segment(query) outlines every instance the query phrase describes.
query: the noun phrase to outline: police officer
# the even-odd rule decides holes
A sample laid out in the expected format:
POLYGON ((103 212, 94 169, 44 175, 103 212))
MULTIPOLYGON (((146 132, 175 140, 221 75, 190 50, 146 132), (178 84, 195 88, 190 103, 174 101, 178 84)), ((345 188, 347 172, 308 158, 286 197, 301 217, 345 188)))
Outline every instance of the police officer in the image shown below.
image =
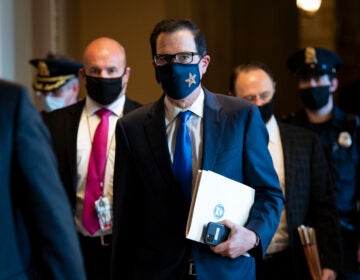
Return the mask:
POLYGON ((359 237, 356 224, 358 220, 357 215, 356 202, 358 201, 359 183, 357 176, 359 168, 359 130, 358 119, 353 115, 344 112, 334 105, 333 95, 339 85, 336 75, 342 64, 342 60, 335 52, 321 48, 308 47, 298 51, 288 59, 288 69, 295 74, 298 82, 299 93, 304 105, 302 110, 290 116, 286 120, 291 123, 316 131, 319 135, 333 175, 336 201, 341 217, 340 223, 344 254, 344 274, 342 279, 360 279, 357 257, 359 237))
POLYGON ((82 64, 65 58, 61 56, 52 54, 50 53, 45 59, 32 59, 29 63, 37 68, 38 72, 33 81, 33 88, 35 91, 43 110, 50 111, 74 104, 76 102, 79 91, 78 72, 81 67, 82 69, 82 64))

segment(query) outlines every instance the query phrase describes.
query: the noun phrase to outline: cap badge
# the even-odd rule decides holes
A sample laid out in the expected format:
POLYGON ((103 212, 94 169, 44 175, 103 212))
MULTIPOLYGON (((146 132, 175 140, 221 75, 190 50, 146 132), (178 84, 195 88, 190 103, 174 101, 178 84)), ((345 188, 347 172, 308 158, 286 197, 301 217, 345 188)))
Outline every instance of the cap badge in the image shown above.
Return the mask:
POLYGON ((46 63, 43 61, 39 61, 38 65, 39 73, 40 76, 50 76, 50 73, 46 63))
POLYGON ((345 132, 341 132, 338 137, 338 144, 342 147, 347 148, 351 146, 352 145, 352 141, 351 136, 349 133, 350 132, 343 131, 345 132))
POLYGON ((316 56, 316 52, 314 48, 312 47, 307 47, 305 50, 305 63, 308 64, 314 64, 312 63, 316 64, 318 62, 316 56))

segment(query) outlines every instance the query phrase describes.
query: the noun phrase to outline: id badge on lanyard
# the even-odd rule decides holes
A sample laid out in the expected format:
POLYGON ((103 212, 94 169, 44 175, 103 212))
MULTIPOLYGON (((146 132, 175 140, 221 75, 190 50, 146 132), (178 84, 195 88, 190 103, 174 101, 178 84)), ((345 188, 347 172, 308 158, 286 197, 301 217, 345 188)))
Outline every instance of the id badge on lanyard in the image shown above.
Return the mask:
POLYGON ((109 198, 105 196, 101 196, 98 200, 95 201, 95 207, 97 214, 101 230, 104 231, 111 229, 112 225, 111 210, 109 199, 109 198))

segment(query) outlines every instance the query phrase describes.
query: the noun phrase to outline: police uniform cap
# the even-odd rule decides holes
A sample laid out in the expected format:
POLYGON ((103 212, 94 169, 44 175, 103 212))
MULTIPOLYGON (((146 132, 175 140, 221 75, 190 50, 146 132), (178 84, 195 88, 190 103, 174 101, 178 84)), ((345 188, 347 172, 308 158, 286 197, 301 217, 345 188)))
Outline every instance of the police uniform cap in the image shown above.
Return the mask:
POLYGON ((38 72, 33 81, 33 86, 34 90, 46 92, 51 91, 55 91, 64 85, 69 81, 74 78, 78 76, 79 69, 83 67, 81 63, 56 55, 50 54, 45 58, 39 58, 30 60, 29 63, 38 69, 38 72))
POLYGON ((294 53, 288 60, 288 69, 295 74, 300 77, 304 77, 309 78, 319 76, 326 74, 333 76, 339 70, 343 63, 341 58, 334 52, 330 50, 322 48, 312 47, 307 47, 294 53))

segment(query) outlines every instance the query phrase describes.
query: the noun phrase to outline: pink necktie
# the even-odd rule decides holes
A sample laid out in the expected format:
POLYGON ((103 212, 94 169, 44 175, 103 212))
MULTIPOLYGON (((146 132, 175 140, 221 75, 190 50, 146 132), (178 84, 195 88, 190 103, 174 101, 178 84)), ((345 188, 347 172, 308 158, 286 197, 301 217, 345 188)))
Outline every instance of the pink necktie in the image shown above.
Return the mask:
POLYGON ((110 111, 106 109, 99 109, 96 113, 101 119, 101 120, 96 129, 94 136, 89 160, 88 171, 85 189, 85 195, 83 209, 83 216, 82 221, 84 226, 90 234, 93 234, 100 229, 99 223, 95 208, 95 201, 99 199, 102 194, 106 165, 108 132, 110 111))

